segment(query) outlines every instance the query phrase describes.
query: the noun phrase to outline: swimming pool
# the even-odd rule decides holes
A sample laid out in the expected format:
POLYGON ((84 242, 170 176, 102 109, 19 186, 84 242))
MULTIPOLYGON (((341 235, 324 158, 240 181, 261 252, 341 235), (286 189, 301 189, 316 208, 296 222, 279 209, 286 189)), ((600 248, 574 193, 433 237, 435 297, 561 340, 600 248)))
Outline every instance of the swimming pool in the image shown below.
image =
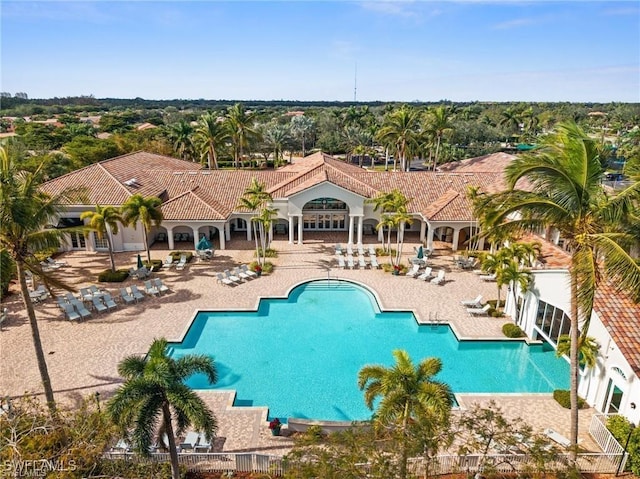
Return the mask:
MULTIPOLYGON (((369 419, 372 413, 364 404, 362 392, 357 388, 357 373, 366 364, 393 365, 392 350, 406 349, 415 363, 426 357, 440 357, 444 368, 436 378, 449 384, 455 393, 546 393, 558 388, 568 388, 568 362, 558 358, 548 345, 529 345, 519 341, 458 341, 448 326, 418 325, 412 312, 381 312, 373 294, 364 287, 345 281, 323 280, 305 283, 293 289, 287 299, 262 299, 257 311, 199 312, 181 343, 171 343, 171 353, 175 358, 187 354, 207 354, 214 357, 219 375, 215 389, 236 389, 236 406, 269 406, 269 417, 291 417, 346 421, 369 419)), ((187 381, 195 389, 210 389, 204 376, 194 376, 187 381)))

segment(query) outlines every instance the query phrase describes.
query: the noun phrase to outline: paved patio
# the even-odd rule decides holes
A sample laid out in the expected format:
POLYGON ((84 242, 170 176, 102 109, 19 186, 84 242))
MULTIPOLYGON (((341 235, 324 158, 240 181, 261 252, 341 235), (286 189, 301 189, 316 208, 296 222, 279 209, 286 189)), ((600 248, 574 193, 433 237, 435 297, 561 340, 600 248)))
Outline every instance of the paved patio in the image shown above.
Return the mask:
MULTIPOLYGON (((67 322, 52 298, 36 306, 41 337, 57 400, 70 404, 80 401, 83 396, 99 392, 102 401, 110 397, 120 381, 117 371, 117 363, 128 354, 145 354, 152 340, 162 336, 171 341, 181 339, 198 309, 234 308, 256 309, 260 297, 283 296, 296 284, 314 278, 342 278, 356 281, 376 291, 383 309, 412 309, 420 322, 435 319, 448 322, 460 339, 504 338, 500 329, 506 320, 495 318, 470 318, 460 304, 461 300, 474 298, 478 293, 489 299, 497 297, 496 284, 482 282, 471 272, 458 270, 453 264, 451 252, 438 248, 428 262, 435 270, 446 269, 446 285, 438 286, 402 276, 395 277, 380 270, 338 270, 334 255, 334 243, 345 239, 307 234, 304 245, 290 244, 277 238, 272 244, 280 256, 271 260, 277 266, 272 274, 232 288, 216 282, 215 273, 241 263, 249 263, 253 256, 253 243, 234 239, 227 244, 228 250, 216 251, 214 260, 190 263, 183 271, 166 270, 156 273, 173 292, 157 298, 148 298, 138 304, 120 306, 117 310, 80 322, 67 322)), ((219 423, 217 450, 232 451, 262 451, 277 454, 286 452, 292 443, 288 439, 271 436, 266 424, 267 408, 233 408, 233 392, 203 392, 202 396, 216 413, 219 423)), ((28 392, 40 392, 39 378, 26 313, 17 295, 13 295, 2 305, 9 308, 9 318, 0 334, 0 395, 15 397, 28 392)), ((549 395, 465 395, 460 398, 462 407, 494 399, 510 417, 525 419, 538 431, 551 426, 565 436, 569 436, 569 411, 561 408, 549 395)), ((60 256, 70 264, 58 271, 59 277, 75 287, 96 284, 96 273, 108 267, 108 254, 76 252, 60 256)), ((594 410, 581 410, 581 445, 590 450, 598 450, 588 435, 588 425, 594 410)), ((118 267, 128 268, 135 264, 137 252, 116 254, 118 267)), ((163 259, 168 252, 160 247, 152 249, 152 258, 163 259)), ((413 255, 413 244, 409 243, 404 248, 406 259, 413 255)), ((120 284, 105 287, 117 298, 120 284)), ((127 286, 135 281, 129 280, 121 285, 127 286)))

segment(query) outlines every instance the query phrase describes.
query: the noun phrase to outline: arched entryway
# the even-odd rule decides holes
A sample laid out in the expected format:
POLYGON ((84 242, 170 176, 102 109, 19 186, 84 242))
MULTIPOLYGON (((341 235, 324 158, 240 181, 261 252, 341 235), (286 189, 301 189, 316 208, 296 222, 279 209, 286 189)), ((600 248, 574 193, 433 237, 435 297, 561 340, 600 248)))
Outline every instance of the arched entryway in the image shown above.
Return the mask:
POLYGON ((349 212, 348 204, 338 199, 326 198, 317 198, 306 203, 303 208, 302 222, 304 231, 347 231, 349 226, 348 218, 349 212))

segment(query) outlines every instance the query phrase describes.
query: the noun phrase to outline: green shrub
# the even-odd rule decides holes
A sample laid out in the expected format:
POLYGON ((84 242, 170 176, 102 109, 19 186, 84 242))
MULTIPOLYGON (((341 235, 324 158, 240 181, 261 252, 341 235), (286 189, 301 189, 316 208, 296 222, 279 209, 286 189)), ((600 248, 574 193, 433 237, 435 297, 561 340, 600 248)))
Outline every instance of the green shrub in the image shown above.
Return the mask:
MULTIPOLYGON (((570 390, 554 390, 553 394, 553 398, 563 407, 567 409, 571 409, 570 398, 570 390)), ((578 397, 578 409, 584 409, 588 407, 586 403, 583 398, 578 397)))
POLYGON ((520 338, 525 336, 525 334, 519 326, 515 324, 511 323, 507 323, 502 326, 502 331, 505 336, 509 338, 520 338))
POLYGON ((152 266, 155 272, 161 269, 163 265, 163 261, 158 259, 154 259, 150 262, 145 260, 143 263, 145 267, 150 270, 152 266))
POLYGON ((497 300, 488 300, 487 303, 490 304, 493 309, 496 309, 500 307, 504 307, 505 305, 505 301, 503 300, 500 301, 500 305, 497 304, 497 300))
MULTIPOLYGON (((273 272, 274 265, 270 262, 265 262, 264 264, 260 266, 261 270, 262 270, 262 274, 269 274, 273 272)), ((259 266, 257 261, 252 261, 254 262, 250 263, 249 268, 253 271, 257 271, 258 267, 259 266)))
MULTIPOLYGON (((261 257, 265 257, 272 258, 278 257, 278 254, 276 250, 272 248, 267 248, 265 253, 266 254, 262 255, 262 248, 258 248, 258 253, 261 257)), ((255 257, 256 253, 254 253, 255 257)))
POLYGON ((122 269, 116 270, 116 272, 113 272, 109 269, 105 270, 99 274, 98 279, 99 282, 122 282, 126 280, 129 276, 128 270, 122 269))
POLYGON ((612 434, 623 447, 627 444, 627 451, 630 455, 626 465, 626 470, 630 470, 635 476, 640 476, 640 427, 633 428, 633 425, 624 417, 619 415, 611 416, 607 419, 607 427, 612 434))
MULTIPOLYGON (((173 262, 178 262, 183 254, 186 255, 186 262, 188 263, 192 260, 193 256, 193 252, 179 251, 174 251, 170 253, 173 262)), ((160 266, 162 265, 162 261, 160 259, 160 266)))

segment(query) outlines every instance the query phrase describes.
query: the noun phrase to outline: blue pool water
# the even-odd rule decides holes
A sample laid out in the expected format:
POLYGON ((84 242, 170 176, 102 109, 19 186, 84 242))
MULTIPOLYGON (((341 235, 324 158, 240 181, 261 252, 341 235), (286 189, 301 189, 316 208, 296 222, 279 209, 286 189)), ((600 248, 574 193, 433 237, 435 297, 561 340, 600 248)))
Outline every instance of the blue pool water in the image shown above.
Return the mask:
MULTIPOLYGON (((419 326, 411 312, 381 312, 372 294, 364 288, 351 283, 324 280, 306 283, 295 288, 287 299, 261 300, 258 312, 199 312, 182 343, 171 343, 174 358, 187 354, 208 354, 215 359, 219 375, 215 389, 233 389, 237 391, 235 406, 269 406, 269 417, 291 417, 350 421, 370 418, 371 413, 364 404, 362 392, 357 387, 357 372, 366 364, 393 365, 393 349, 406 349, 416 364, 425 357, 440 357, 444 366, 437 379, 447 382, 456 393, 523 393, 550 392, 558 388, 568 388, 568 362, 557 358, 551 347, 540 345, 529 346, 519 341, 458 341, 448 326, 419 326)), ((188 384, 195 389, 211 389, 204 376, 198 375, 189 379, 188 384)))

